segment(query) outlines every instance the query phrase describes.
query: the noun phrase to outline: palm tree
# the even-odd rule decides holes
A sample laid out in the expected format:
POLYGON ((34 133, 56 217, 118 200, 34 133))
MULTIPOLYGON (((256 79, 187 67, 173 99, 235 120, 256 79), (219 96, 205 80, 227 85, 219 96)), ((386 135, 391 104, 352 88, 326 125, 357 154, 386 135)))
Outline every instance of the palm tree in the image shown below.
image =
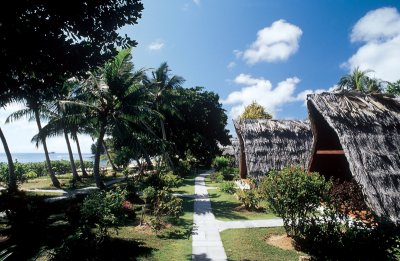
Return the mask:
POLYGON ((142 69, 133 73, 133 65, 131 61, 131 49, 126 49, 119 52, 117 56, 102 67, 95 71, 90 73, 88 78, 82 84, 80 89, 76 94, 73 100, 61 101, 65 107, 80 108, 80 113, 74 115, 79 122, 85 121, 87 125, 91 125, 97 128, 97 132, 96 151, 94 161, 94 169, 93 174, 96 184, 100 188, 104 188, 105 186, 100 177, 100 154, 105 134, 115 128, 121 127, 128 122, 138 122, 148 115, 151 111, 144 102, 143 88, 140 84, 144 74, 142 69))
MULTIPOLYGON (((43 112, 49 111, 45 107, 45 103, 47 96, 44 92, 38 92, 29 87, 25 86, 22 93, 21 100, 25 102, 26 108, 22 109, 13 113, 7 117, 6 122, 7 123, 18 120, 24 117, 31 121, 35 120, 39 131, 40 132, 42 128, 41 119, 47 119, 47 115, 43 112)), ((52 182, 55 187, 60 188, 60 183, 57 178, 52 168, 45 137, 42 142, 45 155, 47 168, 52 182)))
POLYGON ((343 90, 353 90, 366 93, 375 92, 380 92, 381 90, 381 82, 376 79, 372 78, 371 78, 367 75, 373 71, 369 70, 364 70, 366 71, 360 70, 359 67, 355 68, 351 74, 343 76, 339 81, 338 86, 343 90))
POLYGON ((9 174, 7 188, 8 192, 12 193, 17 191, 18 190, 14 168, 14 164, 12 158, 6 139, 3 132, 1 128, 0 129, 0 138, 3 144, 4 150, 7 158, 8 164, 8 170, 9 174))
MULTIPOLYGON (((183 77, 178 76, 174 75, 171 78, 169 74, 170 70, 169 67, 165 61, 156 70, 152 72, 152 78, 150 79, 146 76, 142 82, 147 86, 149 90, 155 106, 156 111, 160 112, 167 111, 174 113, 174 107, 173 100, 174 102, 172 91, 176 88, 180 87, 185 81, 183 77)), ((167 138, 165 128, 165 124, 163 118, 159 118, 159 123, 163 140, 166 142, 167 138)), ((167 151, 166 150, 164 154, 165 160, 170 167, 173 167, 172 162, 167 151)))
MULTIPOLYGON (((13 193, 17 191, 18 189, 17 183, 17 179, 15 174, 14 165, 12 157, 7 141, 3 132, 1 128, 0 129, 0 138, 2 142, 5 154, 6 154, 8 165, 8 175, 9 173, 7 188, 8 192, 13 193)), ((8 93, 3 95, 2 95, 0 99, 0 108, 4 107, 9 103, 13 101, 12 95, 8 93)))
POLYGON ((73 174, 73 181, 72 179, 73 184, 81 180, 78 174, 73 156, 73 155, 68 135, 69 134, 68 117, 60 108, 57 104, 51 106, 47 106, 53 110, 48 110, 46 113, 50 119, 46 126, 43 127, 38 134, 33 137, 32 140, 38 147, 38 144, 43 142, 46 138, 54 136, 63 135, 65 139, 69 156, 72 174, 73 174))

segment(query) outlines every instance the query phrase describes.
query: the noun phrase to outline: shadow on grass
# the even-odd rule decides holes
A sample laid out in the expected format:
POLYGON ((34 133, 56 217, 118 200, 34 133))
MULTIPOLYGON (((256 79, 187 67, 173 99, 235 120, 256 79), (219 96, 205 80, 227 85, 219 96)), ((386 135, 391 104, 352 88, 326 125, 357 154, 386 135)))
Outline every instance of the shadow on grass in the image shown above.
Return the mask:
POLYGON ((211 202, 212 208, 212 210, 216 218, 219 219, 223 218, 230 219, 249 219, 244 216, 236 214, 234 211, 234 209, 242 205, 239 203, 234 203, 227 201, 213 201, 211 202))

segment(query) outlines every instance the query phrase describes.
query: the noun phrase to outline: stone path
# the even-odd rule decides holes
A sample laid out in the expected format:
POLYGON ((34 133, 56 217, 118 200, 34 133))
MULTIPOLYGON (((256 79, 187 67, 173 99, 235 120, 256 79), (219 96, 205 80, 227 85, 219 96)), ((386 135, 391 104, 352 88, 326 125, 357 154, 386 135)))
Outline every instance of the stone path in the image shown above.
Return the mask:
POLYGON ((192 245, 192 260, 197 261, 226 261, 227 257, 220 237, 218 226, 218 222, 212 212, 211 203, 208 194, 204 179, 210 173, 204 173, 195 178, 195 192, 193 224, 192 245))
POLYGON ((226 261, 227 257, 220 236, 220 232, 226 229, 237 228, 273 227, 283 226, 283 219, 253 220, 225 221, 216 220, 212 212, 211 202, 210 201, 204 179, 211 173, 207 172, 195 177, 195 188, 194 213, 193 222, 194 220, 192 239, 192 260, 197 261, 226 261))

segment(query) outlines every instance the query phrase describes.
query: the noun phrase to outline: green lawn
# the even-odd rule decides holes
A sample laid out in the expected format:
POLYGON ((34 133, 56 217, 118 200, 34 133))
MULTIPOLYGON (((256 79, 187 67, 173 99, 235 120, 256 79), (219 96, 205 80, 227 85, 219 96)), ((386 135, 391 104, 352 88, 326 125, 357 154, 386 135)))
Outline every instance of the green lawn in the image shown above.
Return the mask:
POLYGON ((231 229, 221 232, 221 238, 229 261, 243 260, 260 261, 264 260, 273 261, 291 261, 289 260, 297 261, 300 255, 305 255, 300 252, 293 250, 286 250, 270 245, 264 239, 270 235, 278 235, 285 234, 284 228, 248 228, 246 229, 231 229))
MULTIPOLYGON (((249 220, 266 219, 277 218, 274 214, 268 213, 264 210, 258 211, 248 211, 242 208, 241 207, 242 203, 233 195, 222 192, 218 189, 208 189, 209 197, 211 201, 213 212, 216 218, 223 221, 242 220, 244 219, 249 220)), ((206 177, 206 183, 207 187, 219 187, 219 183, 215 183, 211 181, 209 177, 206 177)), ((260 205, 265 208, 266 202, 261 202, 260 205)))

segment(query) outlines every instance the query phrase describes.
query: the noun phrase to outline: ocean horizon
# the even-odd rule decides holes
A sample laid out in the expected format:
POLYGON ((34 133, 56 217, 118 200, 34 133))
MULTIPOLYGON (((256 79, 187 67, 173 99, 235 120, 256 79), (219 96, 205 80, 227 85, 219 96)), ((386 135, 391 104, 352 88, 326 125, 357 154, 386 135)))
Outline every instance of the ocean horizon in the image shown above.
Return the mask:
MULTIPOLYGON (((17 161, 21 163, 38 162, 44 162, 45 160, 45 154, 43 153, 12 153, 12 157, 14 162, 17 161)), ((54 161, 57 160, 69 160, 69 154, 67 153, 57 153, 51 152, 53 153, 49 153, 50 159, 54 161)), ((93 161, 93 159, 94 155, 90 153, 82 153, 83 160, 86 161, 93 161)), ((0 162, 3 162, 8 163, 7 158, 5 153, 0 153, 0 162)), ((79 155, 76 153, 74 153, 73 156, 75 160, 79 160, 79 155)))

